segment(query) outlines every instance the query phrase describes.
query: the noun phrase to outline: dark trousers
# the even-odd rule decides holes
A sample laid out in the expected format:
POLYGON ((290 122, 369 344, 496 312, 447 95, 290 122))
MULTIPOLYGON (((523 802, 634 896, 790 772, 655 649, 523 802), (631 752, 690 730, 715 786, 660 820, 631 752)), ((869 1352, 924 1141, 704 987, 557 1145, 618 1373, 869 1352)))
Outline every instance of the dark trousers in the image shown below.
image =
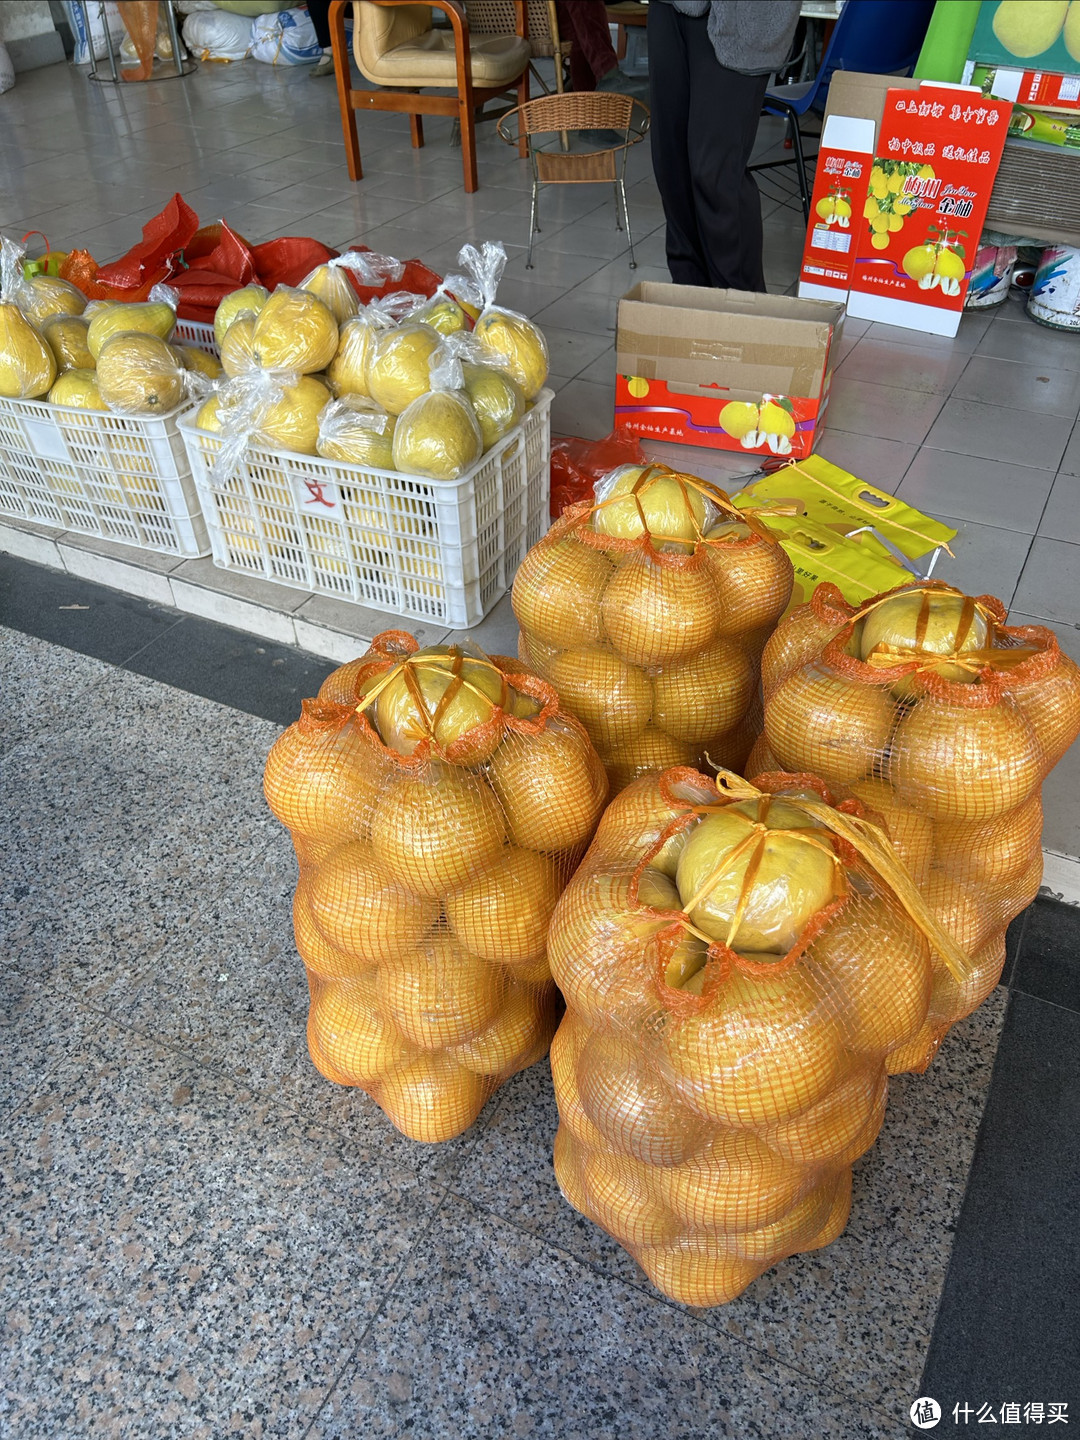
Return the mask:
POLYGON ((331 44, 328 15, 330 0, 308 0, 308 12, 312 22, 318 44, 325 50, 329 48, 331 44))
POLYGON ((764 291, 760 195, 753 177, 746 169, 755 140, 768 76, 749 76, 720 66, 707 33, 707 16, 689 18, 666 3, 650 3, 647 26, 651 110, 651 147, 655 176, 665 210, 667 263, 674 283, 764 291))

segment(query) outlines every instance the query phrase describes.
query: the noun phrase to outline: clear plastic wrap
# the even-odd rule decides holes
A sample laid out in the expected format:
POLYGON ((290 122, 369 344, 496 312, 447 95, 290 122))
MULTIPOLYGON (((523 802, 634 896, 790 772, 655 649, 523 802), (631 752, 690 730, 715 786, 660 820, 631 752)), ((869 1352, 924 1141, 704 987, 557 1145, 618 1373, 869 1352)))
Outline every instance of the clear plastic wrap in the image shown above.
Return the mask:
POLYGON ((793 581, 793 567, 776 540, 731 505, 723 490, 663 465, 620 466, 596 484, 596 503, 572 505, 525 558, 515 578, 511 601, 520 627, 520 657, 556 686, 565 706, 585 724, 617 791, 640 773, 680 765, 741 767, 760 726, 758 675, 762 646, 787 604, 793 581))
POLYGON ((455 480, 480 459, 483 449, 483 438, 480 424, 464 391, 461 364, 445 343, 430 356, 430 388, 414 400, 399 416, 393 433, 393 463, 396 470, 439 480, 455 480))
POLYGON ((416 399, 428 391, 430 384, 430 359, 444 338, 436 331, 420 322, 407 321, 378 335, 371 344, 366 373, 366 389, 371 398, 389 413, 399 415, 416 399))
POLYGON ((6 302, 16 304, 24 316, 38 331, 49 317, 56 315, 80 315, 86 304, 86 297, 82 292, 65 280, 45 274, 26 276, 24 265, 26 252, 24 246, 6 237, 0 237, 0 292, 6 302))
POLYGON ((436 289, 433 295, 417 304, 409 318, 421 321, 445 336, 467 332, 479 312, 482 300, 476 287, 465 275, 447 275, 436 289))
POLYGON ((96 377, 98 390, 108 408, 119 413, 144 416, 168 414, 185 401, 206 393, 210 382, 204 374, 186 369, 166 341, 151 332, 113 332, 104 341, 97 355, 96 377))
MULTIPOLYGON (((317 377, 285 371, 267 371, 255 369, 227 382, 216 391, 213 419, 224 440, 214 463, 214 475, 221 481, 229 480, 240 470, 246 450, 254 443, 302 454, 316 455, 321 413, 331 399, 330 390, 317 377)), ((206 427, 200 411, 199 424, 206 427)))
POLYGON ((925 1070, 949 1027, 976 1007, 997 983, 1005 957, 1005 928, 1038 893, 1042 872, 1040 791, 1047 774, 1080 732, 1080 669, 1062 652, 1052 632, 1041 627, 1006 627, 1004 606, 990 596, 968 597, 939 582, 922 582, 880 595, 855 609, 829 584, 818 586, 810 603, 790 613, 767 645, 762 665, 765 693, 764 732, 753 759, 782 768, 814 770, 840 795, 852 796, 877 817, 946 930, 978 956, 978 967, 964 985, 958 984, 934 955, 934 991, 926 1027, 889 1065, 895 1070, 925 1070))
POLYGON ((21 399, 32 399, 47 395, 56 377, 57 365, 52 350, 23 312, 21 304, 27 293, 27 283, 21 267, 25 251, 4 236, 0 241, 0 396, 21 399))
POLYGON ((52 350, 58 370, 77 369, 94 369, 96 362, 88 347, 87 340, 89 322, 83 315, 73 316, 51 316, 41 325, 41 334, 52 350))
POLYGON ((234 378, 247 374, 259 368, 256 363, 253 348, 254 334, 257 311, 240 311, 234 313, 220 344, 220 356, 222 368, 226 376, 234 378))
POLYGON ((393 469, 393 442, 396 420, 367 397, 349 394, 333 400, 321 411, 316 451, 323 458, 381 469, 393 469))
POLYGON ((112 336, 123 333, 144 333, 168 342, 176 326, 179 292, 163 283, 152 287, 146 300, 139 302, 112 301, 94 308, 87 335, 87 347, 96 360, 103 347, 112 336))
POLYGON ((347 251, 318 266, 300 282, 300 288, 313 294, 327 306, 339 326, 357 314, 361 307, 358 293, 349 280, 347 272, 353 272, 364 286, 380 286, 388 281, 399 282, 404 274, 404 264, 395 258, 368 251, 347 251))
POLYGON ((256 365, 263 370, 285 370, 311 374, 324 370, 334 357, 338 344, 338 326, 333 314, 323 302, 307 290, 279 285, 257 313, 252 336, 252 352, 256 365))
POLYGON ((550 1053, 560 1123, 554 1151, 557 1179, 568 1202, 619 1240, 669 1298, 698 1307, 727 1303, 779 1258, 829 1244, 845 1228, 850 1202, 852 1163, 873 1144, 884 1116, 888 1058, 908 1044, 924 1025, 932 992, 931 950, 939 947, 957 977, 968 977, 973 962, 944 932, 883 837, 852 802, 839 809, 816 776, 774 774, 752 784, 724 771, 713 781, 688 768, 638 779, 609 804, 589 852, 555 909, 548 937, 549 963, 568 1006, 550 1053))
POLYGON ((395 327, 414 306, 416 296, 404 292, 396 292, 370 302, 340 326, 337 352, 327 368, 327 378, 336 395, 352 394, 364 396, 368 394, 367 371, 375 342, 379 336, 395 327))
POLYGON ((313 1063, 333 1082, 363 1088, 410 1139, 443 1142, 467 1129, 502 1080, 543 1058, 555 1026, 557 998, 546 960, 546 934, 551 911, 597 825, 607 789, 603 771, 580 725, 562 714, 553 691, 514 662, 451 646, 420 650, 411 636, 389 631, 375 638, 366 655, 334 672, 267 757, 264 786, 270 809, 291 831, 301 870, 293 909, 297 949, 306 965, 311 993, 308 1038, 313 1063))
POLYGON ((495 304, 495 296, 507 259, 504 247, 498 242, 486 242, 478 249, 472 245, 465 245, 459 253, 459 263, 474 283, 483 301, 483 308, 474 325, 473 334, 485 348, 505 358, 511 373, 521 386, 527 399, 533 401, 547 379, 549 358, 547 343, 540 329, 525 316, 495 304))
POLYGON ((511 373, 506 358, 487 350, 468 332, 462 331, 447 336, 443 341, 442 352, 461 361, 461 386, 469 400, 480 427, 485 452, 505 436, 522 418, 527 407, 524 392, 511 373))
POLYGON ((220 352, 222 348, 225 336, 234 319, 244 312, 253 317, 261 310, 269 298, 270 292, 263 285, 250 284, 231 292, 222 298, 217 307, 214 317, 214 326, 215 340, 220 352))

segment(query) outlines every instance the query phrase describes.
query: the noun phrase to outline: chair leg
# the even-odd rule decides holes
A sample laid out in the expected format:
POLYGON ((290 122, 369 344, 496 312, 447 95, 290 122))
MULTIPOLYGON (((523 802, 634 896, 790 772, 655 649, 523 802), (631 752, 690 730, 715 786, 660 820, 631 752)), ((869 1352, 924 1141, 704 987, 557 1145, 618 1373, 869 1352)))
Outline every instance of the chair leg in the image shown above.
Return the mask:
POLYGON ((467 96, 462 96, 459 103, 459 116, 463 162, 464 186, 466 193, 475 193, 478 188, 474 102, 470 92, 467 96))
POLYGON ((802 143, 802 139, 797 116, 793 111, 789 117, 789 124, 794 150, 804 216, 804 222, 809 223, 811 192, 809 186, 802 143))
POLYGON ((630 257, 629 268, 638 268, 634 251, 624 180, 620 179, 617 187, 621 200, 626 234, 628 242, 630 257))
POLYGON ((410 127, 412 148, 422 148, 424 145, 423 122, 422 115, 418 114, 410 114, 410 127))
MULTIPOLYGON (((527 67, 519 79, 516 89, 518 107, 529 102, 529 71, 527 67)), ((519 129, 518 150, 519 158, 526 158, 528 154, 528 138, 519 117, 519 129)))
POLYGON ((363 177, 355 110, 350 102, 350 66, 345 34, 345 5, 332 5, 329 17, 338 99, 342 123, 348 172, 351 181, 357 181, 363 177))
POLYGON ((537 183, 534 178, 532 186, 530 210, 530 219, 529 242, 526 264, 527 269, 534 268, 532 263, 534 234, 539 232, 539 227, 537 223, 538 193, 537 183))
MULTIPOLYGON (((554 56, 556 94, 564 94, 563 60, 560 49, 556 48, 554 56)), ((560 147, 564 152, 569 151, 569 134, 565 130, 560 132, 560 147)))

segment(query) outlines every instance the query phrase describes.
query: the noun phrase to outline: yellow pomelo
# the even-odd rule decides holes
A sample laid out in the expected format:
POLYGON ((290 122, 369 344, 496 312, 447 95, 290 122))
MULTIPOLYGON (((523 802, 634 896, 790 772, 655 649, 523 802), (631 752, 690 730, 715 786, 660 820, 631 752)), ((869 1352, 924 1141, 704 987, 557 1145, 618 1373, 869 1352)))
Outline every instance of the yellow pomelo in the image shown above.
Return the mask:
POLYGON ((530 645, 536 642, 560 650, 601 643, 603 636, 600 608, 605 589, 616 571, 602 553, 572 538, 567 538, 554 543, 542 542, 528 551, 515 577, 512 594, 514 613, 530 645))
POLYGON ((794 582, 794 571, 790 560, 780 545, 758 536, 751 537, 750 529, 739 522, 724 522, 709 529, 706 534, 708 557, 716 577, 722 612, 721 634, 740 634, 775 624, 783 613, 789 601, 794 582))
POLYGON ((851 681, 817 665, 807 665, 789 675, 773 693, 765 710, 764 731, 770 748, 787 770, 817 774, 830 785, 846 786, 866 776, 887 749, 896 711, 887 689, 851 681))
POLYGON ((327 368, 327 378, 335 395, 354 394, 363 396, 368 395, 366 373, 376 339, 384 332, 367 316, 360 314, 347 320, 340 326, 337 352, 327 368))
POLYGON ((366 374, 367 393, 387 412, 398 416, 416 399, 430 390, 429 361, 440 340, 438 333, 426 325, 410 322, 379 334, 371 347, 366 374))
POLYGON ((1036 735, 1043 758, 1044 772, 1057 763, 1080 733, 1080 666, 1062 653, 1057 665, 1049 674, 1023 684, 1010 684, 1008 695, 1010 701, 1027 719, 1036 735))
POLYGON ((379 1011, 370 982, 362 980, 321 981, 315 988, 308 1020, 308 1042, 312 1060, 325 1077, 339 1084, 370 1086, 416 1054, 399 1033, 379 1011))
POLYGON ((580 1096, 587 1115, 618 1154, 631 1156, 647 1165, 660 1167, 680 1165, 704 1144, 707 1128, 698 1117, 681 1102, 664 1080, 649 1066, 638 1046, 612 1033, 595 1033, 584 1047, 577 1064, 577 1079, 580 1096))
POLYGON ((323 408, 331 398, 327 387, 312 375, 302 375, 296 385, 287 387, 278 399, 268 409, 259 424, 259 438, 270 446, 308 455, 315 455, 319 429, 319 417, 323 408))
POLYGON ((606 490, 604 501, 593 517, 593 526, 597 533, 621 539, 637 539, 648 533, 655 543, 682 542, 679 548, 687 551, 701 536, 705 522, 706 501, 699 491, 675 476, 659 471, 647 477, 633 493, 646 467, 631 465, 623 468, 606 490))
POLYGON ((709 568, 675 568, 645 555, 635 557, 617 570, 606 589, 601 606, 603 625, 617 652, 630 664, 647 668, 670 665, 687 659, 707 647, 715 634, 722 615, 716 586, 709 568))
POLYGON ((1070 5, 1066 17, 1064 26, 1063 37, 1067 51, 1074 61, 1080 61, 1080 8, 1070 5))
POLYGON ((546 676, 555 687, 563 704, 584 726, 593 742, 602 753, 610 753, 641 734, 651 715, 653 700, 651 681, 641 670, 629 665, 611 651, 594 646, 566 650, 555 656, 546 667, 546 676))
POLYGON ((569 1204, 581 1214, 587 1214, 589 1205, 584 1186, 583 1175, 583 1161, 586 1151, 567 1124, 560 1124, 556 1134, 553 1150, 553 1167, 556 1180, 563 1195, 569 1204))
POLYGON ((370 848, 362 842, 349 842, 332 852, 315 871, 306 885, 309 908, 316 925, 325 938, 337 948, 371 964, 393 961, 411 953, 438 917, 435 904, 407 892, 377 863, 370 848))
POLYGON ((219 412, 219 401, 217 395, 211 395, 203 402, 196 415, 194 423, 198 428, 215 433, 221 432, 221 420, 219 412))
POLYGON ((693 766, 699 757, 696 748, 685 741, 679 741, 657 726, 649 723, 643 731, 605 753, 605 763, 612 793, 616 793, 641 775, 653 772, 662 772, 674 766, 693 766))
POLYGON ((316 267, 301 284, 301 289, 316 296, 328 309, 339 326, 358 313, 360 305, 359 297, 349 280, 342 267, 323 264, 316 267))
MULTIPOLYGON (((905 652, 896 658, 898 663, 908 656, 923 657, 958 654, 985 649, 989 642, 989 629, 985 618, 968 598, 960 594, 932 592, 899 594, 875 607, 864 619, 860 646, 861 658, 865 660, 877 651, 886 655, 895 650, 905 652)), ((958 666, 943 663, 935 666, 935 673, 949 681, 972 681, 975 673, 958 666)))
POLYGON ((1014 810, 986 822, 939 821, 935 827, 937 862, 943 870, 957 880, 996 892, 1003 889, 1007 892, 1022 881, 1031 865, 1041 854, 1041 837, 1043 821, 1041 798, 1037 793, 1014 810))
POLYGON ((49 401, 54 404, 97 410, 106 410, 107 407, 100 394, 94 369, 69 369, 62 372, 50 391, 48 397, 49 401))
POLYGON ((589 1216, 622 1244, 630 1247, 663 1245, 675 1240, 679 1227, 676 1219, 657 1204, 652 1194, 650 1168, 619 1154, 613 1154, 600 1150, 582 1156, 582 1182, 589 1216))
POLYGON ((500 860, 505 834, 505 822, 496 797, 484 779, 449 767, 432 767, 427 781, 404 774, 387 788, 373 818, 371 828, 372 845, 379 861, 401 882, 418 895, 438 899, 474 879, 500 860))
POLYGON ((843 1184, 843 1177, 830 1175, 803 1197, 781 1217, 755 1230, 722 1236, 723 1251, 733 1258, 772 1265, 780 1259, 807 1248, 822 1231, 831 1213, 837 1193, 843 1184))
POLYGON ((701 1015, 671 1023, 664 1040, 671 1069, 682 1098, 703 1116, 728 1125, 761 1125, 788 1118, 818 1102, 832 1088, 841 1065, 842 1037, 837 1024, 803 967, 797 966, 777 976, 749 977, 737 971, 729 975, 711 1005, 701 1015))
POLYGON ((333 315, 323 303, 307 291, 279 286, 270 296, 257 314, 252 339, 253 357, 258 368, 298 371, 302 374, 312 374, 323 370, 334 359, 338 344, 338 327, 333 315))
POLYGON ((576 1072, 577 1060, 589 1037, 589 1032, 569 1011, 564 1016, 550 1043, 550 1064, 554 1091, 561 1121, 560 1132, 565 1129, 584 1147, 607 1149, 607 1142, 588 1117, 580 1100, 576 1072))
POLYGON ((842 622, 820 618, 810 604, 796 608, 781 622, 765 645, 761 661, 762 686, 766 702, 786 677, 805 664, 819 657, 826 644, 842 627, 842 622))
POLYGON ((484 449, 480 427, 467 400, 459 391, 432 391, 417 397, 399 416, 393 434, 392 449, 393 467, 403 473, 421 475, 440 480, 455 480, 479 460, 484 449))
POLYGON ((761 1133, 761 1137, 772 1150, 794 1164, 802 1166, 826 1165, 830 1168, 850 1164, 869 1149, 880 1130, 884 1118, 887 1088, 886 1072, 880 1062, 856 1066, 818 1103, 796 1116, 767 1127, 761 1133))
POLYGON ((87 347, 97 360, 105 343, 116 334, 143 333, 165 341, 171 337, 176 324, 176 313, 169 305, 161 302, 125 303, 110 303, 103 309, 94 313, 87 332, 87 347))
POLYGON ((893 788, 885 781, 869 778, 857 782, 849 787, 852 794, 866 806, 868 820, 881 824, 898 855, 917 885, 922 885, 928 877, 935 852, 935 825, 924 815, 902 804, 893 788))
MULTIPOLYGON (((378 731, 388 747, 404 756, 412 755, 419 744, 428 739, 445 748, 495 718, 496 709, 509 697, 509 689, 498 670, 480 661, 455 654, 449 646, 436 646, 420 649, 395 673, 377 678, 382 685, 373 712, 378 731)), ((471 764, 487 759, 502 740, 502 727, 491 725, 491 735, 476 740, 468 755, 471 764)))
POLYGON ((62 315, 48 318, 41 326, 41 334, 52 350, 59 370, 74 369, 92 370, 96 364, 87 344, 89 322, 82 316, 62 315))
MULTIPOLYGON (((683 811, 678 803, 672 804, 662 797, 657 776, 647 775, 635 780, 613 798, 602 816, 589 857, 598 864, 621 860, 632 868, 659 839, 666 827, 683 811)), ((671 835, 660 850, 650 861, 650 868, 658 870, 674 880, 679 859, 689 831, 681 829, 671 835)), ((707 804, 715 800, 715 793, 703 783, 700 788, 676 787, 689 804, 707 804)))
POLYGON ((555 854, 579 848, 591 840, 607 794, 607 778, 586 736, 562 722, 552 721, 540 735, 508 734, 490 759, 489 778, 505 814, 511 841, 524 849, 555 854))
POLYGON ((495 366, 467 364, 462 365, 465 392, 480 426, 484 452, 492 447, 520 422, 526 407, 524 394, 518 382, 506 371, 495 366))
POLYGON ((959 982, 941 965, 935 972, 929 1011, 929 1019, 932 1024, 954 1024, 977 1009, 999 983, 1006 956, 1006 945, 1004 933, 999 932, 977 949, 971 956, 971 965, 963 981, 959 982))
MULTIPOLYGON (((969 955, 986 943, 994 931, 1001 927, 1001 919, 986 902, 986 896, 975 886, 957 880, 943 872, 935 870, 923 889, 923 898, 943 927, 969 955)), ((942 961, 933 952, 931 958, 935 973, 944 968, 942 961)))
POLYGON ((410 1043, 426 1050, 440 1049, 470 1040, 485 1030, 497 1014, 507 984, 495 967, 465 951, 451 936, 437 934, 395 962, 380 965, 376 988, 382 1008, 410 1043))
POLYGON ((256 367, 253 351, 253 340, 256 317, 253 313, 243 312, 236 316, 228 327, 220 346, 221 367, 227 376, 233 378, 253 371, 256 367))
POLYGON ((73 317, 81 315, 86 306, 86 296, 76 286, 58 277, 44 274, 29 277, 24 298, 21 302, 21 308, 27 320, 39 330, 50 317, 73 317))
POLYGON ((413 318, 423 322, 443 335, 453 334, 465 329, 465 313, 461 306, 451 297, 446 294, 434 298, 415 312, 413 318))
POLYGON ((889 776, 901 801, 939 820, 984 821, 1016 808, 1030 796, 1043 777, 1038 740, 1024 716, 1005 702, 971 709, 925 696, 898 723, 891 747, 889 776))
POLYGON ((799 1248, 804 1252, 823 1248, 835 1241, 844 1230, 850 1214, 852 1190, 852 1173, 850 1167, 845 1167, 836 1179, 836 1187, 829 1213, 822 1228, 813 1239, 802 1243, 799 1248))
POLYGON ((658 1195, 686 1226, 736 1233, 756 1230, 787 1212, 807 1185, 807 1175, 801 1166, 772 1152, 754 1133, 742 1131, 722 1133, 688 1163, 656 1172, 654 1179, 658 1195))
POLYGON ((52 350, 23 316, 14 304, 3 302, 0 306, 0 396, 19 399, 33 399, 47 395, 56 378, 57 368, 52 350))
POLYGON ((336 423, 332 434, 327 434, 325 426, 317 442, 317 453, 324 458, 384 470, 393 469, 393 440, 396 417, 374 412, 357 411, 355 423, 336 423), (373 417, 376 423, 364 423, 373 417))
POLYGON ((813 822, 803 809, 776 799, 768 807, 756 801, 743 802, 708 815, 690 834, 679 860, 676 881, 681 899, 695 925, 714 939, 729 943, 733 949, 785 954, 812 917, 835 897, 838 887, 832 850, 777 831, 812 829, 813 822), (753 840, 756 824, 766 827, 760 859, 753 840), (738 911, 740 921, 729 938, 738 911))
POLYGON ((216 357, 195 346, 174 343, 171 347, 187 370, 204 375, 210 379, 219 379, 223 373, 223 367, 216 357))
POLYGON ((219 351, 223 348, 223 344, 226 334, 237 317, 244 311, 256 316, 269 298, 269 291, 261 285, 249 285, 230 293, 220 301, 214 316, 214 335, 219 351))
POLYGON ((309 899, 311 886, 310 878, 303 878, 297 888, 293 903, 294 932, 296 948, 310 974, 327 979, 352 979, 366 974, 374 980, 374 964, 369 960, 341 949, 328 941, 316 923, 310 907, 309 899))
POLYGON ((1070 7, 1066 0, 1001 0, 994 11, 993 32, 1005 49, 1018 58, 1029 58, 1040 55, 1057 41, 1066 22, 1070 7))
POLYGON ((643 1248, 635 1255, 653 1285, 669 1298, 679 1303, 696 1307, 712 1307, 728 1303, 737 1297, 765 1268, 764 1262, 743 1260, 727 1256, 701 1256, 676 1245, 665 1248, 643 1248))
POLYGON ((751 663, 741 648, 731 641, 714 639, 709 648, 690 660, 665 668, 653 679, 653 721, 677 740, 699 745, 732 728, 745 716, 756 691, 756 679, 751 663))
POLYGON ((453 1057, 467 1069, 477 1074, 507 1078, 539 1060, 546 1051, 554 1028, 554 1006, 551 997, 543 997, 524 989, 519 989, 506 996, 493 1022, 473 1039, 454 1048, 453 1057))
POLYGON ((764 735, 760 734, 752 746, 745 763, 744 772, 748 779, 753 780, 757 777, 770 772, 778 771, 784 768, 769 747, 764 735))
POLYGON ((274 816, 294 834, 312 840, 337 842, 364 837, 387 774, 374 745, 352 723, 329 733, 312 728, 307 715, 281 734, 269 752, 263 778, 265 798, 274 816))
POLYGON ((457 1137, 475 1121, 490 1092, 491 1082, 471 1072, 446 1054, 424 1054, 388 1074, 378 1087, 377 1100, 393 1124, 409 1138, 419 1142, 440 1143, 457 1137))
POLYGON ((97 383, 102 398, 109 408, 125 413, 143 415, 164 415, 174 410, 185 397, 184 372, 166 342, 152 333, 113 333, 101 346, 97 353, 97 383))
POLYGON ((481 314, 474 328, 474 337, 487 350, 505 357, 509 371, 521 387, 528 401, 534 400, 546 381, 548 370, 547 347, 542 332, 525 317, 508 311, 492 308, 481 314))

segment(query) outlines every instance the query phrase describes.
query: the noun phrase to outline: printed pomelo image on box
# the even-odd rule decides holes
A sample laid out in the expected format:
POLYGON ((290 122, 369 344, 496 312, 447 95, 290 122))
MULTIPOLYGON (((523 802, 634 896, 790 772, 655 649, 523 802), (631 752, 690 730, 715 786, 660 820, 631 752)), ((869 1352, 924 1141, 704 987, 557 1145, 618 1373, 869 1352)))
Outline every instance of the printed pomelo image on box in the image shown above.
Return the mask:
POLYGON ((854 316, 944 335, 956 333, 1011 115, 1010 102, 991 99, 968 87, 925 84, 917 91, 889 89, 858 233, 848 312, 854 316))
POLYGON ((807 299, 845 300, 849 288, 859 224, 859 213, 866 191, 874 143, 875 127, 873 121, 832 114, 826 118, 816 168, 810 215, 801 267, 798 294, 807 299))
POLYGON ((982 0, 968 55, 972 60, 1004 66, 1015 65, 1017 60, 1036 62, 1038 69, 1068 75, 1080 70, 1080 7, 1065 0, 982 0))

